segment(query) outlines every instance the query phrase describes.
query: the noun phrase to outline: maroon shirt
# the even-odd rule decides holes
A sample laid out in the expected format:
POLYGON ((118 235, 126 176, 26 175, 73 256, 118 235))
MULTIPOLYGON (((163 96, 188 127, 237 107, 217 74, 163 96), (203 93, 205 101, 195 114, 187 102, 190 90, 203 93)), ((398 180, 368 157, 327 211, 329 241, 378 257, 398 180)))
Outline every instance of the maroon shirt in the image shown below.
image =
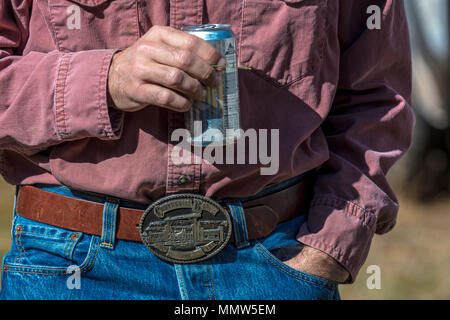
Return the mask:
POLYGON ((216 199, 253 195, 269 183, 280 181, 321 166, 307 222, 299 231, 297 240, 332 255, 350 272, 353 281, 366 258, 374 233, 384 234, 395 225, 398 203, 386 179, 387 171, 410 146, 414 117, 410 109, 411 71, 409 37, 402 0, 177 0, 157 1, 135 0, 0 0, 0 170, 5 179, 13 185, 40 183, 63 184, 75 189, 97 192, 146 203, 174 192, 196 192, 216 199), (172 131, 183 126, 183 114, 152 106, 138 112, 125 114, 108 108, 106 94, 107 74, 113 52, 132 44, 153 25, 168 25, 177 27, 203 23, 230 24, 236 37, 238 64, 254 70, 239 70, 241 129, 279 129, 280 149, 279 170, 277 175, 260 175, 261 164, 174 164, 169 155, 176 142, 169 141, 172 131), (367 7, 377 3, 382 11, 381 29, 367 29, 367 7), (179 175, 189 176, 190 182, 179 184, 179 175))

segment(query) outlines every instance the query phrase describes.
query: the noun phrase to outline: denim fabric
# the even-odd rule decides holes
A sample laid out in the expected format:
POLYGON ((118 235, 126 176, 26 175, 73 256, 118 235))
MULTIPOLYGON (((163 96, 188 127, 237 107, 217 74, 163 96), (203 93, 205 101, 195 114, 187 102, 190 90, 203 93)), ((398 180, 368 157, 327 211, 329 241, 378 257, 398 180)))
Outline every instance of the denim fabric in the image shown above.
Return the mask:
MULTIPOLYGON (((2 289, 0 293, 1 299, 187 299, 195 300, 272 299, 339 299, 337 284, 322 278, 298 271, 286 265, 271 253, 273 249, 298 243, 295 237, 300 225, 307 219, 304 215, 279 225, 273 233, 267 237, 253 241, 238 249, 234 244, 229 244, 216 256, 200 263, 192 264, 175 264, 163 262, 155 256, 141 243, 114 239, 110 232, 115 223, 114 205, 105 210, 103 227, 104 231, 102 237, 75 232, 29 220, 20 216, 14 212, 12 231, 12 245, 2 262, 2 289), (79 288, 73 285, 74 274, 70 270, 79 270, 79 288), (105 237, 109 240, 110 246, 102 244, 105 237)), ((96 199, 96 196, 76 195, 66 188, 57 187, 50 190, 72 196, 96 199)), ((241 226, 239 234, 246 227, 241 226)))

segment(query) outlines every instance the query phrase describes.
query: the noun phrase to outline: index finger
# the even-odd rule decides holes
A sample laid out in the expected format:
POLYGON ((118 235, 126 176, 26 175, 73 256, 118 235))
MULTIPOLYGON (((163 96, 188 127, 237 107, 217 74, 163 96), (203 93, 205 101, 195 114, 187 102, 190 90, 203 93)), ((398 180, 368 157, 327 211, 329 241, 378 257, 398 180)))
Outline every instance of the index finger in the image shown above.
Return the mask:
POLYGON ((192 52, 211 65, 216 64, 222 57, 221 53, 218 51, 210 44, 206 41, 200 38, 182 31, 169 27, 165 28, 161 28, 160 36, 160 40, 169 45, 181 49, 192 52))

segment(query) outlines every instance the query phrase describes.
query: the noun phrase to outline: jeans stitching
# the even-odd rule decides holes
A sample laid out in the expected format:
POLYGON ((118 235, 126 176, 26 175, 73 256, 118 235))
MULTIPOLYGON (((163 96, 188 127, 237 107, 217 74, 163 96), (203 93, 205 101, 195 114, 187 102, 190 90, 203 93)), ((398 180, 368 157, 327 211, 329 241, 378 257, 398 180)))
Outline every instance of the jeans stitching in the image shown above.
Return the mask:
MULTIPOLYGON (((5 265, 7 268, 5 272, 34 274, 45 275, 61 275, 66 274, 67 268, 49 268, 34 266, 29 266, 13 265, 5 263, 5 265), (40 270, 41 272, 37 271, 11 270, 14 268, 31 269, 40 270), (48 270, 50 272, 42 272, 44 270, 48 270)), ((83 273, 87 272, 91 270, 95 262, 98 253, 100 248, 99 241, 94 239, 90 242, 96 247, 95 252, 93 259, 92 256, 94 249, 90 250, 86 258, 84 263, 80 267, 80 271, 83 273), (98 243, 95 246, 94 241, 98 243)))
POLYGON ((241 206, 239 211, 241 223, 241 225, 243 236, 242 234, 243 238, 242 240, 241 238, 240 245, 248 242, 248 233, 246 224, 245 217, 243 213, 243 209, 241 203, 240 206, 241 206))
POLYGON ((112 247, 113 237, 113 232, 114 232, 117 219, 117 215, 118 205, 117 203, 114 203, 112 207, 110 208, 111 212, 111 218, 110 233, 109 238, 110 236, 110 240, 109 242, 111 245, 112 247))
POLYGON ((73 253, 73 252, 78 241, 80 237, 80 233, 77 233, 77 237, 72 241, 71 240, 72 244, 68 253, 68 254, 67 258, 71 261, 72 261, 73 253))
POLYGON ((42 233, 38 233, 26 231, 21 231, 22 234, 26 234, 35 235, 42 237, 49 238, 60 239, 65 240, 70 239, 70 235, 69 237, 61 237, 49 235, 42 233))
POLYGON ((238 242, 239 240, 240 242, 240 232, 238 224, 235 218, 236 214, 235 213, 235 209, 233 204, 231 208, 231 210, 233 225, 233 227, 235 231, 235 239, 237 244, 238 242))
POLYGON ((111 220, 110 223, 109 240, 109 242, 112 246, 112 236, 114 224, 114 215, 115 205, 110 205, 109 211, 110 219, 111 220))
POLYGON ((90 270, 91 270, 94 264, 98 253, 100 248, 99 241, 100 240, 95 240, 97 243, 96 247, 96 251, 91 263, 89 263, 89 261, 92 255, 90 250, 89 257, 89 258, 86 262, 86 264, 82 265, 79 269, 83 271, 85 269, 84 273, 90 270))
MULTIPOLYGON (((24 257, 26 252, 22 244, 21 239, 22 230, 18 231, 16 231, 16 245, 18 246, 19 250, 19 254, 15 259, 15 263, 19 263, 20 264, 22 256, 23 257, 24 257)), ((18 228, 20 226, 19 224, 18 228)))
POLYGON ((180 293, 182 299, 189 299, 189 297, 188 293, 186 289, 183 272, 180 265, 174 265, 174 268, 176 276, 178 282, 178 286, 180 293))
POLYGON ((239 246, 244 242, 242 233, 241 232, 241 226, 239 222, 239 215, 234 203, 233 203, 230 208, 231 210, 233 222, 233 226, 235 230, 235 238, 237 246, 239 246))
MULTIPOLYGON (((103 228, 104 232, 105 230, 106 232, 109 225, 109 220, 110 204, 108 201, 105 205, 105 209, 103 210, 107 211, 105 213, 105 220, 103 228)), ((106 233, 104 236, 102 235, 103 240, 106 240, 106 235, 107 237, 106 233)), ((109 242, 107 242, 110 247, 111 245, 111 243, 109 242)))
MULTIPOLYGON (((61 275, 66 274, 66 273, 65 269, 64 272, 53 273, 41 272, 30 271, 16 270, 9 270, 10 267, 15 267, 7 264, 4 265, 8 267, 8 269, 4 272, 15 273, 33 274, 42 275, 61 275)), ((43 268, 42 270, 44 270, 43 268)))
POLYGON ((210 289, 210 287, 208 281, 208 276, 207 269, 205 269, 204 276, 205 285, 207 289, 209 300, 212 300, 210 289))
POLYGON ((212 291, 214 298, 214 300, 217 300, 214 287, 213 280, 213 273, 212 266, 213 265, 209 264, 210 276, 210 282, 212 291))
POLYGON ((71 241, 67 241, 65 246, 64 253, 64 257, 68 258, 67 257, 66 253, 67 251, 67 249, 71 241))
POLYGON ((109 202, 106 202, 104 206, 104 219, 102 229, 102 238, 101 236, 102 241, 101 245, 106 245, 111 246, 111 244, 106 242, 105 241, 106 235, 104 234, 105 230, 107 230, 109 214, 109 202))

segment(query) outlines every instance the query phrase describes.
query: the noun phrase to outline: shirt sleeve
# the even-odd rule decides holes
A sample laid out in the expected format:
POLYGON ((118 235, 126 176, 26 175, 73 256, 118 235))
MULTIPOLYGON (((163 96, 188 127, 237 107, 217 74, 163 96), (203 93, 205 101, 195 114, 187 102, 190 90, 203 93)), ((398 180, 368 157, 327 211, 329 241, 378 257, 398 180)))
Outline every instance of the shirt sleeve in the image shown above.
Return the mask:
POLYGON ((388 183, 386 176, 389 169, 410 147, 415 118, 410 107, 411 85, 411 57, 408 28, 402 0, 353 0, 339 2, 339 39, 341 48, 339 84, 333 105, 322 127, 327 139, 331 158, 321 167, 315 186, 314 195, 307 221, 299 231, 297 239, 303 243, 327 253, 343 265, 351 274, 347 282, 353 282, 367 257, 373 235, 386 233, 394 227, 399 206, 396 198, 388 183), (375 4, 381 9, 381 29, 368 29, 366 22, 373 12, 367 13, 369 6, 375 4))
POLYGON ((30 155, 62 142, 92 137, 106 140, 119 139, 124 115, 119 111, 108 108, 107 101, 107 76, 111 60, 115 50, 98 50, 64 53, 56 50, 48 53, 32 52, 21 55, 29 36, 30 6, 31 1, 21 0, 0 0, 0 149, 7 149, 30 155))

